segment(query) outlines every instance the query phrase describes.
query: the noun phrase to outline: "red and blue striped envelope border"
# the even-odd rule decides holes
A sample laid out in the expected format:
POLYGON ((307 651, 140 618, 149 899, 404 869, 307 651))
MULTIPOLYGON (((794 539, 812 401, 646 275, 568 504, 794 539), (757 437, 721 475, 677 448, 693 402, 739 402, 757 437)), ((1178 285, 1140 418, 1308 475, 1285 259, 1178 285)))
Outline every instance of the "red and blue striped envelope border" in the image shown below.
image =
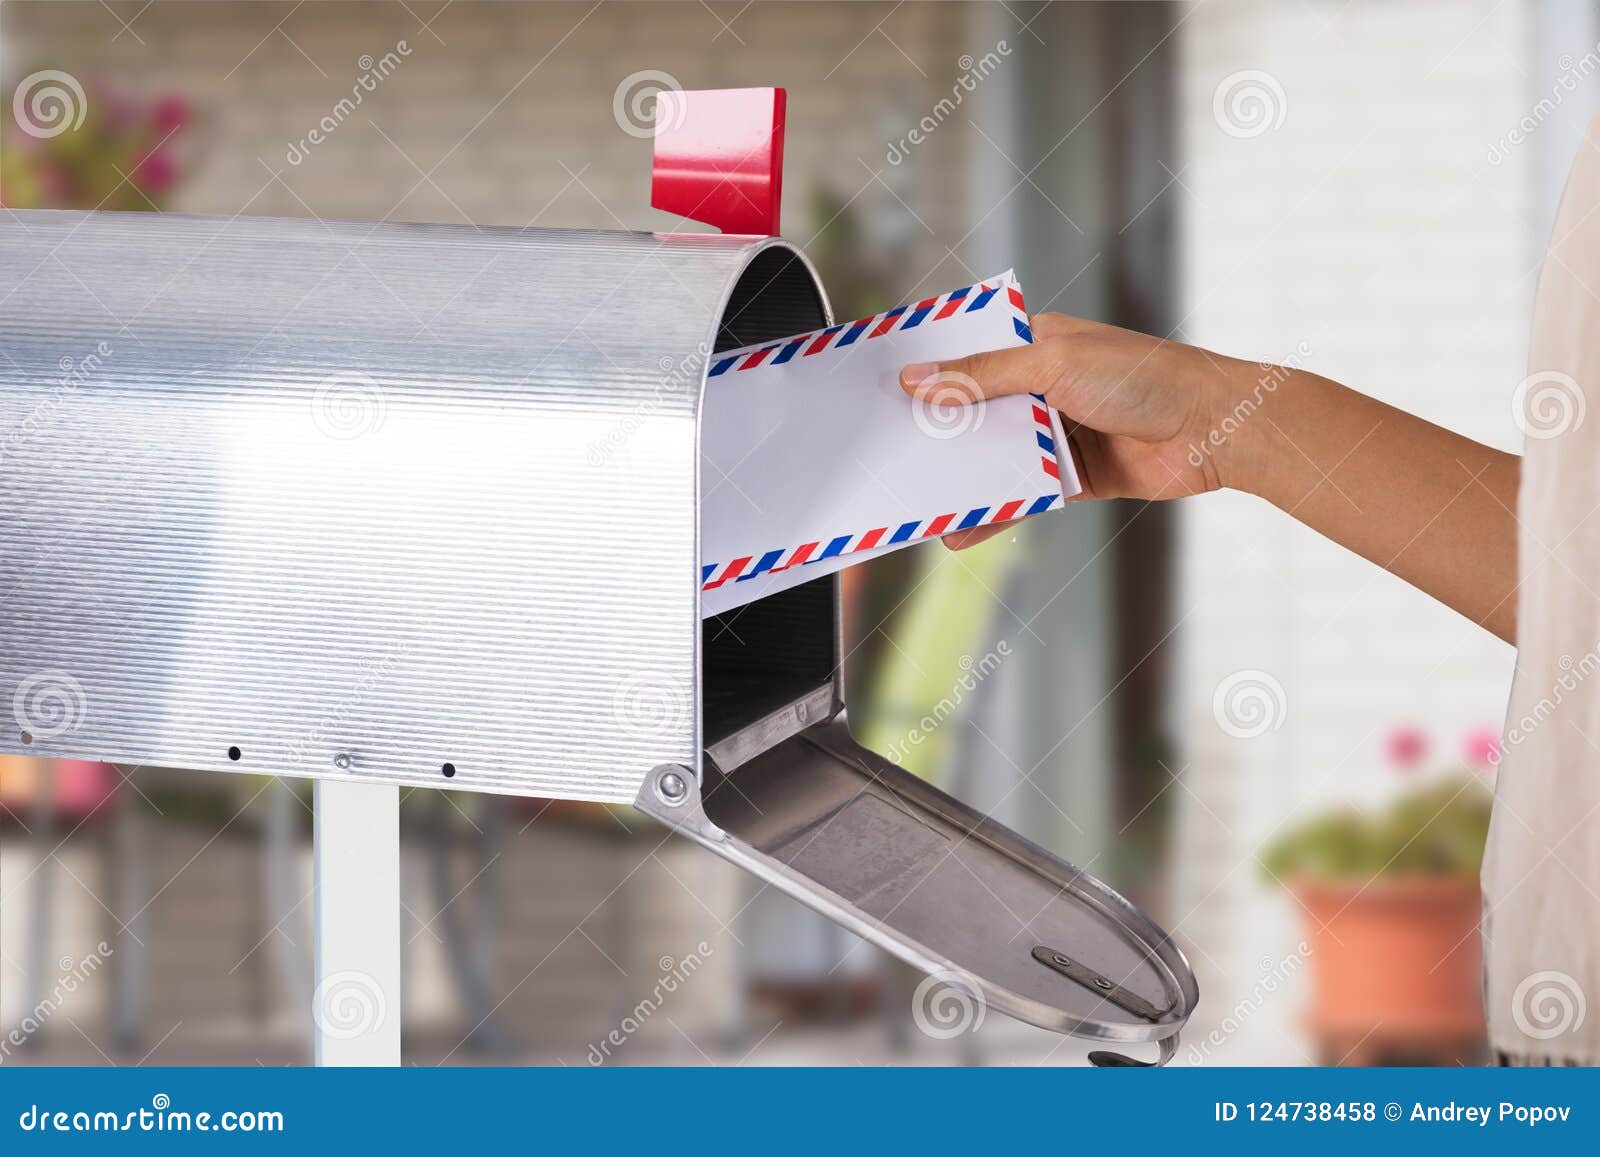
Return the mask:
MULTIPOLYGON (((1032 393, 1032 410, 1042 472, 1053 484, 1049 493, 903 523, 896 527, 882 526, 729 560, 702 564, 702 590, 714 590, 729 582, 740 582, 837 557, 1042 513, 1063 502, 1057 447, 1045 397, 1032 393)), ((708 378, 821 354, 830 349, 835 351, 894 332, 936 323, 959 313, 997 307, 1010 309, 1015 332, 1026 342, 1033 340, 1022 293, 1016 285, 1002 280, 965 287, 886 312, 754 349, 734 352, 713 362, 708 378)))

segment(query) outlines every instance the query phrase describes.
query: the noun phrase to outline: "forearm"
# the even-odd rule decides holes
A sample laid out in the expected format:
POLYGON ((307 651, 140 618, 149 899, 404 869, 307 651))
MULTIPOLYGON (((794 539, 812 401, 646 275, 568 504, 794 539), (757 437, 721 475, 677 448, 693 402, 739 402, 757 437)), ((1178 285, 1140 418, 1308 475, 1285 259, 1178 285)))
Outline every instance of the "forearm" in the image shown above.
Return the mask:
MULTIPOLYGON (((1077 318, 1043 313, 1035 317, 1031 344, 902 370, 901 386, 915 398, 932 383, 957 381, 978 398, 1040 392, 1065 418, 1085 498, 1165 499, 1230 487, 1260 495, 1324 535, 1390 571, 1509 641, 1515 642, 1516 508, 1520 461, 1307 372, 1238 361, 1182 344, 1077 318)), ((997 531, 987 527, 972 531, 967 543, 997 531)))
POLYGON ((1397 575, 1511 643, 1516 638, 1516 504, 1521 459, 1477 443, 1319 376, 1293 370, 1243 424, 1236 452, 1219 462, 1225 484, 1256 493, 1322 534, 1397 575))

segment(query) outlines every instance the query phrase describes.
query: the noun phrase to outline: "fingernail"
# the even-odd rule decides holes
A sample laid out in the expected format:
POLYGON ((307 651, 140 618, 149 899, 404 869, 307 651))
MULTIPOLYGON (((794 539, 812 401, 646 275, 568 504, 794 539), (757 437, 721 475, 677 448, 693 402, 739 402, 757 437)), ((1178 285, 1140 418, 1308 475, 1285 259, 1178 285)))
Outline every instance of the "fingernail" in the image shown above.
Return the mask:
POLYGON ((902 372, 902 382, 911 387, 916 387, 935 375, 939 372, 939 365, 935 363, 918 363, 906 366, 902 372))

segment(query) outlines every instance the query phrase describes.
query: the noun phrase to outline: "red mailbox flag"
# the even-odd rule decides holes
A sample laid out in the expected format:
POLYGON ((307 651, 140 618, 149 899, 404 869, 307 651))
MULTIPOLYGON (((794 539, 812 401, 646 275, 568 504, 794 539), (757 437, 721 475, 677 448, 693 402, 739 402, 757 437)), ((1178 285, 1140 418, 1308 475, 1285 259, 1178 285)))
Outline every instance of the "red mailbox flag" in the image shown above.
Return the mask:
POLYGON ((651 205, 715 227, 725 233, 770 236, 779 234, 786 91, 781 87, 690 91, 663 90, 657 96, 651 205))

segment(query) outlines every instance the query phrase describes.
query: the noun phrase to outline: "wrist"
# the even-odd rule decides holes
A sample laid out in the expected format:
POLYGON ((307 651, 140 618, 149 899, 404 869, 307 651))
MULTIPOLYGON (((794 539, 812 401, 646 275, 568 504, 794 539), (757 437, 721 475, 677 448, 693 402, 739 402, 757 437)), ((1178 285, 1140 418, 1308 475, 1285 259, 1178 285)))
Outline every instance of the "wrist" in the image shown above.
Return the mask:
POLYGON ((1292 424, 1286 416, 1308 375, 1292 366, 1213 358, 1205 387, 1207 423, 1204 446, 1209 463, 1208 478, 1214 485, 1271 499, 1275 478, 1285 466, 1284 430, 1292 424))

